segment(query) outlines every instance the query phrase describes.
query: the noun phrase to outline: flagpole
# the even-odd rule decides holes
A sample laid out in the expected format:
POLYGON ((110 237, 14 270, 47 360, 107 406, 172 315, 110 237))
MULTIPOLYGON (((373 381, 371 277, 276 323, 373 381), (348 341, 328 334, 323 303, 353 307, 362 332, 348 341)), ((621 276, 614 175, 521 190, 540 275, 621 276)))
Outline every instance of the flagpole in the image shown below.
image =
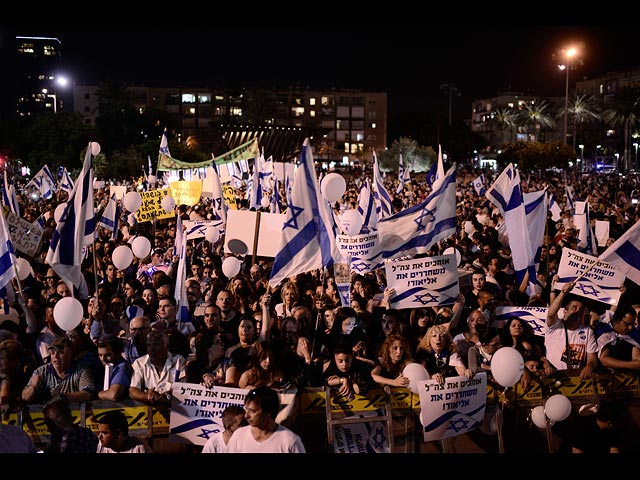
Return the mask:
POLYGON ((96 254, 95 243, 95 235, 93 236, 92 245, 93 263, 94 281, 95 287, 94 292, 94 296, 95 294, 97 298, 98 283, 97 266, 96 254))
POLYGON ((254 234, 254 242, 252 256, 252 266, 255 264, 256 260, 257 253, 257 249, 259 234, 260 219, 261 213, 260 211, 257 211, 254 234))

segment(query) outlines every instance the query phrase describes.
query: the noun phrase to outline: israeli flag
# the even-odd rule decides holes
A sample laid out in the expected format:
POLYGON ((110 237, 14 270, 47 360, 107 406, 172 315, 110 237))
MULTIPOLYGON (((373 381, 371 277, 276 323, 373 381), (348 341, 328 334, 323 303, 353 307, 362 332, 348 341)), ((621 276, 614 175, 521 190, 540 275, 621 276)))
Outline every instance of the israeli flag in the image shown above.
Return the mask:
POLYGON ((392 200, 384 185, 383 177, 380 173, 378 160, 374 150, 373 155, 374 160, 373 165, 374 197, 376 205, 376 212, 379 220, 390 216, 393 212, 392 200))

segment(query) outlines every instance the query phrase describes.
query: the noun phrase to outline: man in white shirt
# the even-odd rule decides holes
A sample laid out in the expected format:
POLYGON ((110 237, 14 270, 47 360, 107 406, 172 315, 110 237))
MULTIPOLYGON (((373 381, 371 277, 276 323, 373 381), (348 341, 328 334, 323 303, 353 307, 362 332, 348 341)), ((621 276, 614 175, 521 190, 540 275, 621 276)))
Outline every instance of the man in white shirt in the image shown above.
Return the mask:
POLYGON ((592 329, 585 320, 588 316, 589 312, 580 297, 575 296, 565 302, 566 294, 575 286, 575 282, 570 282, 564 285, 551 304, 548 310, 545 328, 545 342, 546 356, 549 362, 558 370, 575 369, 580 369, 579 376, 582 380, 590 379, 592 374, 598 363, 598 348, 594 333, 592 329), (563 303, 565 304, 564 316, 561 320, 558 315, 558 311, 563 303))
POLYGON ((307 453, 300 437, 289 429, 278 424, 275 420, 280 409, 280 401, 277 391, 267 386, 260 386, 249 391, 245 398, 245 416, 249 425, 237 429, 232 435, 228 445, 228 453, 307 453))

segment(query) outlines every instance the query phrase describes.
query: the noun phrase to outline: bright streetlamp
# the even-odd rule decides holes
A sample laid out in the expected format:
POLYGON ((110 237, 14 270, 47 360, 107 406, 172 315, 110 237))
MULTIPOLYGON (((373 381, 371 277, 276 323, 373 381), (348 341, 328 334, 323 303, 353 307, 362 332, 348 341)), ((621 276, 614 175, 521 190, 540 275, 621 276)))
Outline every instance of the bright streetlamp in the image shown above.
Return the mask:
POLYGON ((566 62, 558 66, 561 70, 565 70, 566 74, 565 87, 565 107, 563 139, 564 142, 567 143, 568 122, 568 106, 569 84, 569 71, 571 67, 571 62, 573 57, 577 56, 578 50, 574 47, 570 47, 562 50, 561 53, 565 61, 566 62))

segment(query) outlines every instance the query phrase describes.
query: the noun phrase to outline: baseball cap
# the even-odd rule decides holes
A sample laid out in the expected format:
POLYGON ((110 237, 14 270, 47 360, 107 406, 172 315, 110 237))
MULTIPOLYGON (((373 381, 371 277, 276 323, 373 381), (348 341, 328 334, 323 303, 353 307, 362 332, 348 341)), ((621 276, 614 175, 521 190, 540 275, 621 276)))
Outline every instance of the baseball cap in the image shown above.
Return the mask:
POLYGON ((54 350, 63 350, 67 346, 71 346, 73 345, 70 339, 66 338, 57 338, 47 347, 47 351, 50 352, 54 350))

